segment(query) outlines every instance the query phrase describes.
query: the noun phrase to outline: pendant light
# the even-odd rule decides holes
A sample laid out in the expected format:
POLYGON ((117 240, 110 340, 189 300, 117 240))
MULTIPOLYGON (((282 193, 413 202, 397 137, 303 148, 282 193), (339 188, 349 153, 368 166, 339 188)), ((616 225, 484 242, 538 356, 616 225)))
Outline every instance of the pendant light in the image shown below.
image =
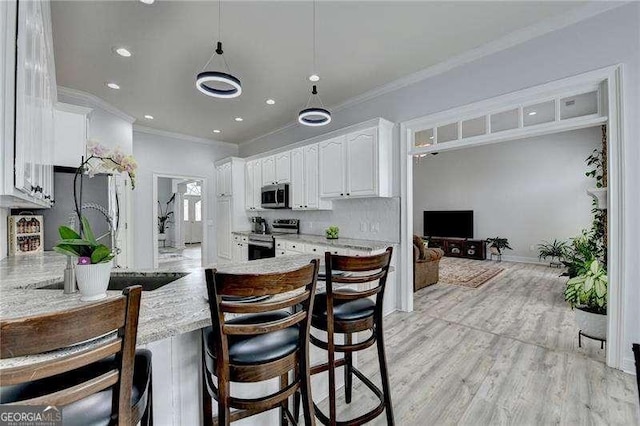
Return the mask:
MULTIPOLYGON (((317 86, 313 84, 311 93, 304 109, 301 110, 298 115, 298 122, 307 126, 323 126, 331 122, 331 112, 325 108, 318 94, 317 86), (315 95, 321 107, 311 107, 312 99, 315 95)), ((313 2, 313 73, 309 80, 315 81, 320 80, 316 73, 316 4, 315 0, 313 2)))
POLYGON ((331 123, 331 114, 324 106, 317 91, 317 86, 313 84, 312 90, 305 108, 299 112, 298 117, 299 123, 309 126, 322 126, 331 123), (317 97, 321 107, 309 107, 313 96, 317 97))
POLYGON ((196 88, 202 93, 209 96, 220 98, 234 98, 239 96, 242 92, 242 88, 240 80, 236 77, 232 75, 223 51, 221 39, 221 0, 218 3, 218 41, 215 49, 209 60, 203 67, 201 71, 196 78, 196 88), (217 54, 221 57, 227 72, 217 71, 204 71, 217 54), (222 89, 214 86, 210 83, 225 84, 230 88, 222 89))

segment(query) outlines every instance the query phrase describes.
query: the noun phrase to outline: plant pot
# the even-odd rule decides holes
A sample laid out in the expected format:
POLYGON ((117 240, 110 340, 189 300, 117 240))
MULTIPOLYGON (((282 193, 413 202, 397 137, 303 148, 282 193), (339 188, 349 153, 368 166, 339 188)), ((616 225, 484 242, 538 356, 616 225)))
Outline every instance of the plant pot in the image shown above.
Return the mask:
POLYGON ((334 237, 326 236, 326 239, 332 240, 336 240, 340 237, 336 236, 334 237))
POLYGON ((606 340, 607 330, 607 315, 591 312, 583 307, 576 307, 576 322, 581 332, 590 337, 606 340))
POLYGON ((165 241, 166 239, 166 233, 159 233, 158 236, 158 241, 165 241))
POLYGON ((495 255, 499 255, 501 254, 499 250, 494 246, 490 246, 489 249, 490 249, 490 253, 495 255))
POLYGON ((587 189, 587 193, 594 198, 597 202, 597 209, 607 209, 608 204, 607 199, 608 192, 607 188, 591 188, 587 189))
POLYGON ((81 265, 76 265, 76 279, 81 296, 81 301, 94 301, 102 299, 107 296, 106 292, 108 285, 112 267, 112 262, 111 261, 104 263, 81 265))

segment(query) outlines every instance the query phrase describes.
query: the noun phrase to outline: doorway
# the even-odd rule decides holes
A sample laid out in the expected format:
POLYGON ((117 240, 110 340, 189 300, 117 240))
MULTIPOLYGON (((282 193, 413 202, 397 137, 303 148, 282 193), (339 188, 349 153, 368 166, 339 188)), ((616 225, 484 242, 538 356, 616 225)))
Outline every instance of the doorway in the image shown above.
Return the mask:
MULTIPOLYGON (((403 253, 411 253, 414 230, 413 163, 415 157, 478 146, 584 128, 596 125, 606 125, 609 135, 607 142, 609 179, 607 220, 608 224, 608 279, 606 365, 620 369, 625 365, 624 354, 626 350, 623 332, 625 315, 622 297, 626 281, 624 263, 625 236, 622 228, 624 223, 623 186, 625 181, 622 152, 623 133, 622 118, 621 67, 614 66, 561 80, 401 123, 402 183, 403 214, 401 227, 402 231, 403 253), (595 100, 589 110, 579 116, 563 113, 566 96, 581 94, 575 92, 578 87, 587 95, 596 92, 595 100), (528 125, 526 120, 534 115, 527 112, 527 108, 542 106, 549 102, 555 105, 554 113, 546 123, 528 125), (514 123, 504 128, 492 127, 499 117, 505 114, 515 117, 514 123), (429 130, 433 131, 422 144, 417 142, 416 134, 429 130), (482 129, 477 133, 473 133, 471 124, 478 124, 482 129)), ((400 298, 403 310, 413 311, 413 290, 408 284, 401 289, 400 298)), ((401 271, 404 283, 413 283, 413 271, 412 256, 404 255, 401 271)))
POLYGON ((206 236, 206 196, 205 178, 176 175, 166 175, 154 174, 154 211, 153 215, 154 231, 154 267, 162 269, 171 268, 189 269, 204 265, 207 251, 206 236))

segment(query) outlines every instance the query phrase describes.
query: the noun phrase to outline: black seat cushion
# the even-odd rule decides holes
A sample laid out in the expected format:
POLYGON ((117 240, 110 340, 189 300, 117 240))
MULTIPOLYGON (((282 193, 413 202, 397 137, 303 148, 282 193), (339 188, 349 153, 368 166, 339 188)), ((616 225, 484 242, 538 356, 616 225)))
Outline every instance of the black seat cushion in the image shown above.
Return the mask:
MULTIPOLYGON (((114 358, 112 357, 73 371, 31 382, 9 386, 0 387, 0 404, 8 403, 36 397, 72 386, 105 373, 114 367, 114 358)), ((93 426, 110 424, 110 419, 112 412, 112 387, 63 407, 62 414, 65 426, 93 426)), ((135 355, 133 385, 131 400, 132 406, 147 407, 149 386, 151 378, 151 352, 147 350, 137 350, 135 355)))
MULTIPOLYGON (((269 333, 253 335, 238 335, 228 336, 229 348, 229 359, 232 364, 261 364, 276 360, 291 354, 298 348, 299 340, 299 329, 298 324, 284 329, 269 333)), ((267 313, 246 315, 226 321, 226 324, 257 324, 280 320, 285 318, 291 314, 284 311, 275 311, 267 313)), ((202 330, 207 357, 206 361, 207 367, 211 372, 215 372, 215 355, 216 339, 211 326, 202 330)))
MULTIPOLYGON (((334 299, 334 307, 333 311, 335 320, 342 321, 353 321, 365 318, 374 315, 375 307, 375 303, 368 298, 364 298, 348 301, 334 299)), ((320 293, 315 296, 312 319, 318 320, 322 322, 326 322, 327 312, 327 297, 326 293, 320 293)), ((352 290, 340 288, 340 292, 356 292, 352 290)))

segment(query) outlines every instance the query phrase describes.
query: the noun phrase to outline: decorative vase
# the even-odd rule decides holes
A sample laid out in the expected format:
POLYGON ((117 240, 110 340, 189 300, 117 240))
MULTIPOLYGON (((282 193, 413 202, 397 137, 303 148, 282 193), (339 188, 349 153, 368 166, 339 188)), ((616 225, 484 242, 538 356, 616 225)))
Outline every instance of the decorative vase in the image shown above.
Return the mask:
POLYGON ((94 301, 102 299, 107 296, 106 291, 108 287, 112 266, 112 262, 111 261, 104 263, 81 265, 76 265, 76 278, 81 297, 80 301, 94 301))
POLYGON ((166 234, 164 233, 159 233, 158 236, 158 240, 161 241, 165 241, 166 239, 166 234))
POLYGON ((606 340, 607 332, 607 315, 592 312, 583 307, 576 307, 576 322, 580 331, 589 337, 606 340))

